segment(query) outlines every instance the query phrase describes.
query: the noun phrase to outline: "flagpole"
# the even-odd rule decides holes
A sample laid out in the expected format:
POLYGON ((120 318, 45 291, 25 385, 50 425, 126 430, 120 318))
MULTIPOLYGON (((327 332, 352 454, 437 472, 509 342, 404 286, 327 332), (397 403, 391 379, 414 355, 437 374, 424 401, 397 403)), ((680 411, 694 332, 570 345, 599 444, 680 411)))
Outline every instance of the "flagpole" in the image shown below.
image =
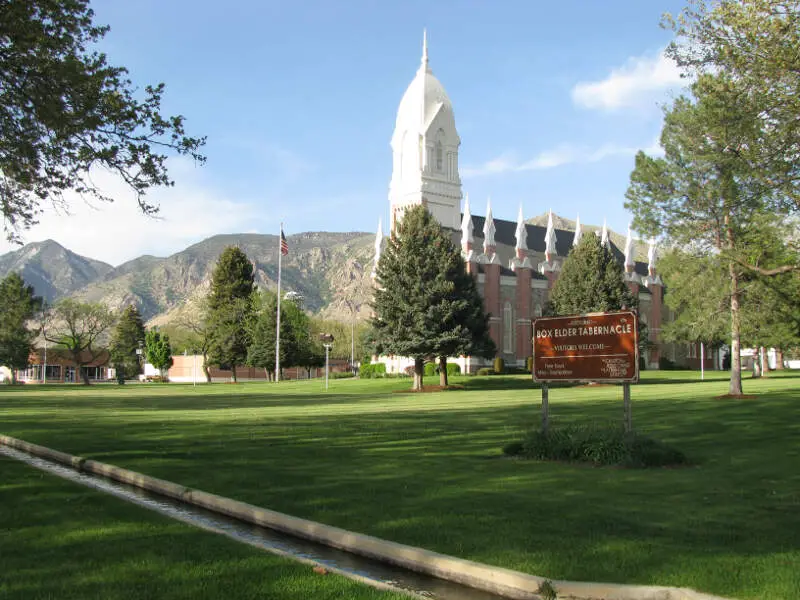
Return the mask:
POLYGON ((278 269, 278 280, 277 303, 276 348, 275 371, 275 382, 280 381, 280 334, 281 312, 281 277, 283 248, 282 250, 283 231, 282 227, 283 223, 281 221, 279 240, 279 252, 278 256, 279 260, 278 269))

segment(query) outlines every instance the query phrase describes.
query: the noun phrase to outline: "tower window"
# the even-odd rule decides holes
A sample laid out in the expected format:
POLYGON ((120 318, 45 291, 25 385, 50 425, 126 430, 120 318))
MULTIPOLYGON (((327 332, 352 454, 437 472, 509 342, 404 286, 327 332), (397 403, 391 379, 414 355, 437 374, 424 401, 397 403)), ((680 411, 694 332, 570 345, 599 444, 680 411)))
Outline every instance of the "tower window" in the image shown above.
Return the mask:
POLYGON ((503 341, 503 352, 509 354, 513 352, 513 310, 510 302, 506 302, 504 306, 503 315, 504 330, 503 341))
POLYGON ((443 148, 441 142, 436 141, 436 169, 439 173, 443 171, 443 148))

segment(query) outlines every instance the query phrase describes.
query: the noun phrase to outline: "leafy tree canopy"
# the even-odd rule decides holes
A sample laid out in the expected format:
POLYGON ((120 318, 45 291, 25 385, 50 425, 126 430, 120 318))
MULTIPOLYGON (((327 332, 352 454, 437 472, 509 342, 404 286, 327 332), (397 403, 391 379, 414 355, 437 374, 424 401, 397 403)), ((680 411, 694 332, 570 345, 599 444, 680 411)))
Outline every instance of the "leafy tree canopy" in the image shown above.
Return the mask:
POLYGON ((64 203, 64 192, 70 190, 104 201, 113 201, 91 181, 91 169, 101 167, 119 176, 135 194, 141 210, 146 214, 155 214, 159 208, 146 200, 145 194, 151 187, 173 185, 166 167, 167 153, 187 154, 200 162, 206 160, 199 152, 206 139, 187 136, 183 116, 162 116, 160 107, 165 84, 147 85, 141 98, 126 69, 109 64, 106 55, 93 48, 110 29, 96 24, 88 0, 0 0, 0 174, 0 199, 5 231, 9 239, 18 239, 18 231, 34 224, 45 203, 64 203))
POLYGON ((152 329, 147 331, 145 338, 146 355, 147 361, 163 375, 173 364, 172 351, 168 335, 162 333, 156 329, 152 329))
POLYGON ((126 379, 132 378, 141 373, 141 364, 140 355, 136 353, 145 340, 145 328, 140 314, 135 306, 129 305, 122 313, 113 333, 109 349, 112 363, 117 373, 117 379, 121 384, 126 379))
POLYGON ((0 364, 10 367, 14 378, 14 370, 23 369, 27 366, 36 332, 28 327, 28 323, 40 308, 43 300, 39 297, 35 296, 33 287, 25 283, 20 275, 12 272, 0 281, 0 364))

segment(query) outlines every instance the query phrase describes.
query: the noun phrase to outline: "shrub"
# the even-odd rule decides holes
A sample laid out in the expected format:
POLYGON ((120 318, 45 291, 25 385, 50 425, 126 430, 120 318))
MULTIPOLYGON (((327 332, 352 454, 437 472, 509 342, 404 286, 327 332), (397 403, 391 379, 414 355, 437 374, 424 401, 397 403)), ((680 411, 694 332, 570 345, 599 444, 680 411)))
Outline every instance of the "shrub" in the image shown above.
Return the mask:
POLYGON ((494 373, 493 369, 487 368, 479 368, 476 374, 479 376, 484 376, 493 375, 494 373))
POLYGON ((454 363, 448 363, 447 366, 447 372, 448 376, 453 375, 458 375, 461 373, 461 369, 459 365, 454 363))
POLYGON ((381 378, 385 376, 386 372, 386 365, 382 363, 371 364, 367 363, 362 363, 359 369, 359 376, 366 379, 373 378, 381 378))
POLYGON ((329 374, 329 377, 333 379, 339 379, 350 378, 354 377, 354 374, 350 371, 346 371, 342 372, 333 372, 329 374))
POLYGON ((528 373, 532 373, 533 371, 533 356, 528 356, 526 362, 526 369, 528 373))
POLYGON ((424 376, 429 377, 434 375, 437 371, 436 366, 434 363, 428 362, 429 363, 425 363, 423 372, 424 376))
POLYGON ((379 378, 383 378, 386 374, 386 365, 383 363, 377 363, 373 365, 373 376, 379 378))
POLYGON ((675 370, 679 368, 673 361, 665 357, 661 356, 659 359, 659 370, 675 370))
POLYGON ((622 427, 601 427, 593 424, 589 426, 554 427, 545 432, 537 430, 530 433, 520 442, 511 442, 503 448, 504 454, 542 460, 551 460, 575 462, 587 462, 597 465, 615 465, 635 468, 654 467, 685 464, 689 461, 683 453, 660 442, 636 433, 626 433, 622 427))
POLYGON ((494 360, 494 372, 498 374, 504 373, 505 369, 504 359, 501 357, 496 357, 494 360))

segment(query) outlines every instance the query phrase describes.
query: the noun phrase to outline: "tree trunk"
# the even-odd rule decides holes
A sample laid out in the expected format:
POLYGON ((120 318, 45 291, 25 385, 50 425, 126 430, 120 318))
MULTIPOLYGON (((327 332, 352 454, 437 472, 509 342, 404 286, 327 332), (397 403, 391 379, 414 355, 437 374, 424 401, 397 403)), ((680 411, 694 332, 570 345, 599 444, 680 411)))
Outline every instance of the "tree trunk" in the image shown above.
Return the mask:
POLYGON ((783 350, 781 349, 776 349, 776 370, 783 370, 784 368, 784 357, 783 350))
POLYGON ((759 357, 761 369, 762 376, 768 376, 769 366, 766 347, 759 347, 759 357))
POLYGON ((415 359, 414 368, 414 372, 413 385, 412 389, 416 391, 422 391, 423 387, 424 363, 424 359, 415 359))
MULTIPOLYGON (((729 389, 729 394, 735 396, 742 395, 741 364, 741 350, 740 333, 741 335, 740 294, 738 276, 734 262, 729 262, 729 272, 731 283, 731 373, 729 389)), ((729 237, 733 234, 729 230, 729 237)))
POLYGON ((447 357, 442 355, 439 359, 440 386, 445 387, 448 385, 447 362, 447 357))
POLYGON ((83 384, 87 386, 91 384, 90 383, 88 375, 88 371, 82 366, 81 366, 77 368, 80 374, 80 378, 82 379, 83 384))
POLYGON ((268 383, 270 381, 269 372, 267 368, 265 366, 264 370, 265 374, 265 379, 268 383))
POLYGON ((236 383, 238 382, 237 378, 237 374, 236 365, 231 365, 232 377, 233 382, 236 383))
POLYGON ((211 383, 212 381, 210 370, 208 363, 207 352, 204 350, 202 354, 203 358, 203 365, 202 367, 207 383, 211 383))
POLYGON ((17 382, 17 371, 13 366, 10 370, 11 374, 11 384, 16 386, 17 382))

